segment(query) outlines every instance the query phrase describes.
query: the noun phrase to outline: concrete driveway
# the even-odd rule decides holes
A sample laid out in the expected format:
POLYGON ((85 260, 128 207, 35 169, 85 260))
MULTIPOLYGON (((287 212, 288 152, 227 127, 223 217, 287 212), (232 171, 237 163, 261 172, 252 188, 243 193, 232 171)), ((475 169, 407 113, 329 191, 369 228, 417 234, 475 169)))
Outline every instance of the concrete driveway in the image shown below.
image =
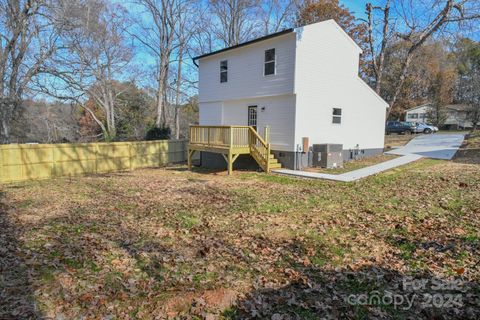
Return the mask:
POLYGON ((414 138, 409 143, 402 147, 386 152, 387 154, 400 155, 409 155, 414 154, 429 158, 449 160, 453 158, 458 149, 461 145, 464 139, 464 134, 430 134, 428 135, 422 135, 414 138))
POLYGON ((460 134, 432 134, 428 135, 422 135, 414 138, 409 143, 402 147, 386 152, 388 154, 399 155, 403 156, 398 158, 367 167, 337 175, 333 174, 319 173, 293 170, 283 169, 272 170, 272 172, 306 178, 323 179, 346 182, 355 181, 365 177, 385 171, 399 166, 404 165, 425 157, 448 160, 452 158, 464 140, 464 135, 460 134))

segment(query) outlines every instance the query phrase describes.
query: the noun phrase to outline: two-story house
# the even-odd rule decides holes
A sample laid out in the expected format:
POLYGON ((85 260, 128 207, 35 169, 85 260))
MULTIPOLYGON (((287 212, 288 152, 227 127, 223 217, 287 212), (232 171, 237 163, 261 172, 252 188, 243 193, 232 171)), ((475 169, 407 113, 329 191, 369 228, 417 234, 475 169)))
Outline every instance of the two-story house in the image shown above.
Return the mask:
MULTIPOLYGON (((360 48, 336 22, 330 20, 297 28, 286 30, 231 47, 193 58, 199 68, 199 123, 204 126, 211 125, 246 125, 254 127, 261 135, 265 127, 269 127, 269 140, 272 152, 284 167, 292 168, 296 160, 306 164, 308 155, 303 146, 307 140, 309 145, 327 143, 343 145, 344 158, 348 159, 354 149, 365 155, 383 152, 386 109, 389 105, 379 96, 358 76, 360 48)), ((217 155, 202 153, 202 165, 225 165, 223 159, 217 155)))

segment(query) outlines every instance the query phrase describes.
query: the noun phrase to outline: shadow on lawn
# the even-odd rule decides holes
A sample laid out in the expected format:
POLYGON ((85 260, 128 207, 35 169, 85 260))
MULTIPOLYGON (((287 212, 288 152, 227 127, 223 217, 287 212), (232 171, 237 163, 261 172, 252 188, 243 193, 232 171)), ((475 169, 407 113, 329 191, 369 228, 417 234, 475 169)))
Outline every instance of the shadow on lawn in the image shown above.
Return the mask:
POLYGON ((305 319, 477 319, 479 310, 478 299, 479 286, 478 282, 465 282, 457 278, 451 281, 436 279, 432 273, 425 273, 408 276, 393 270, 373 266, 349 271, 327 271, 316 268, 291 269, 290 273, 294 278, 291 284, 283 287, 274 289, 264 288, 255 290, 237 302, 235 307, 225 313, 228 319, 273 319, 278 320, 305 319))
MULTIPOLYGON (((43 243, 36 248, 30 249, 38 264, 27 264, 18 254, 18 248, 26 249, 19 240, 25 230, 16 229, 17 222, 6 215, 6 207, 0 207, 0 261, 1 265, 0 319, 42 318, 35 307, 32 284, 49 272, 51 283, 47 285, 48 289, 60 286, 59 279, 88 279, 91 292, 80 293, 74 286, 72 292, 65 286, 52 298, 65 303, 51 312, 62 312, 68 315, 97 318, 117 315, 106 304, 120 301, 125 306, 150 308, 143 318, 150 318, 161 315, 164 310, 163 301, 157 298, 168 290, 179 297, 187 292, 191 294, 177 319, 193 319, 192 314, 202 319, 214 308, 200 299, 206 287, 198 288, 169 277, 164 262, 187 267, 183 278, 194 277, 198 269, 189 265, 192 261, 185 262, 181 251, 166 244, 165 237, 147 237, 141 229, 120 218, 124 214, 136 212, 136 207, 101 209, 100 204, 91 210, 72 204, 61 217, 46 219, 35 226, 40 229, 49 226, 48 245, 43 243), (134 283, 124 268, 140 268, 148 275, 148 279, 134 283), (105 256, 112 260, 106 265, 105 256)), ((393 319, 397 318, 426 319, 475 319, 480 312, 478 282, 434 282, 432 273, 415 274, 415 286, 421 285, 416 292, 410 279, 401 272, 381 266, 370 266, 352 270, 335 270, 312 266, 312 262, 319 266, 333 257, 328 254, 328 248, 320 244, 310 254, 305 243, 299 240, 288 241, 268 239, 262 236, 249 238, 251 245, 250 249, 257 248, 254 258, 241 253, 244 247, 232 243, 229 234, 217 233, 214 238, 199 237, 189 245, 200 252, 195 261, 202 260, 202 267, 212 266, 216 272, 222 272, 222 268, 215 265, 220 257, 231 265, 242 265, 250 275, 260 278, 257 288, 238 301, 223 317, 230 319, 393 319), (456 287, 439 290, 432 288, 436 284, 455 285, 456 287), (289 285, 269 286, 273 278, 289 285), (414 296, 413 307, 408 308, 414 296), (312 260, 300 260, 307 256, 312 260)), ((441 253, 447 247, 430 243, 412 243, 413 249, 427 247, 441 253)), ((213 285, 217 288, 231 287, 235 281, 219 277, 213 285)), ((205 235, 207 224, 188 231, 205 235)), ((108 189, 103 191, 113 199, 118 192, 108 189)), ((474 240, 473 250, 478 250, 478 240, 474 240)), ((145 207, 141 212, 150 212, 151 208, 145 207)), ((404 239, 393 239, 401 245, 404 239)), ((185 231, 177 226, 175 232, 185 231)), ((456 242, 462 239, 446 239, 456 242)), ((133 197, 130 204, 137 202, 133 197)))
MULTIPOLYGON (((353 269, 347 266, 335 269, 313 266, 309 259, 302 262, 297 260, 288 263, 283 269, 289 285, 270 284, 268 279, 263 279, 255 289, 236 302, 234 306, 223 314, 228 319, 271 319, 275 320, 312 319, 477 319, 480 312, 480 284, 477 280, 472 281, 456 273, 447 278, 436 278, 434 274, 425 269, 417 272, 404 273, 384 266, 370 265, 353 269)), ((295 241, 285 248, 284 255, 301 257, 308 252, 301 242, 295 241)), ((451 240, 460 245, 464 239, 451 240)), ((317 248, 321 252, 326 248, 317 248)), ((441 248, 435 251, 442 252, 441 248)), ((418 248, 423 246, 419 243, 418 248)))
POLYGON ((4 203, 5 193, 0 191, 0 319, 39 319, 43 317, 36 305, 33 293, 34 289, 32 283, 29 268, 19 249, 22 245, 19 241, 21 233, 11 221, 7 211, 7 207, 4 203))

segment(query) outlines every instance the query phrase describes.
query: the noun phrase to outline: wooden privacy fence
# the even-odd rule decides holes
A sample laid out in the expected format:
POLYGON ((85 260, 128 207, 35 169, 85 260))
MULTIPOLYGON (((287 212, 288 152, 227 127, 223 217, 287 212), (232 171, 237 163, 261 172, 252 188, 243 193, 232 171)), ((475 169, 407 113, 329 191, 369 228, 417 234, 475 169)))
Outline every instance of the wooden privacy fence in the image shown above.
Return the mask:
POLYGON ((161 166, 170 163, 186 161, 188 140, 159 140, 157 141, 100 143, 68 144, 18 144, 0 145, 0 183, 9 183, 13 182, 88 174, 133 170, 137 168, 161 166))

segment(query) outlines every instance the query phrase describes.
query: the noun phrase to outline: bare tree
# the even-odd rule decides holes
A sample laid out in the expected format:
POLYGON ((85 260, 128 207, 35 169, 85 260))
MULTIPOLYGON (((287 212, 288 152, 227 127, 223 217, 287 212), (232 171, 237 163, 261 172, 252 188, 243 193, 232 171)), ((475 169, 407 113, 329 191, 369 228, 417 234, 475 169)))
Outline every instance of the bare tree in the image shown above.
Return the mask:
POLYGON ((399 39, 403 40, 407 45, 406 51, 402 61, 399 74, 397 78, 397 83, 389 101, 390 107, 388 112, 391 112, 401 92, 413 58, 417 50, 424 45, 427 40, 437 33, 444 30, 453 24, 476 20, 480 18, 480 8, 477 0, 457 0, 427 1, 425 7, 419 7, 426 2, 415 2, 404 0, 395 1, 396 19, 401 22, 401 27, 392 22, 391 15, 392 8, 390 0, 387 0, 384 6, 373 6, 371 3, 367 4, 367 21, 369 29, 369 35, 370 49, 372 53, 372 66, 375 90, 380 93, 382 92, 382 82, 384 74, 384 57, 390 38, 392 35, 399 39), (376 38, 373 34, 375 29, 379 27, 381 30, 380 43, 379 47, 376 42, 376 38), (376 16, 375 12, 380 12, 380 17, 376 16))
POLYGON ((389 32, 390 24, 390 0, 387 0, 384 7, 374 6, 369 2, 366 7, 366 11, 368 19, 368 40, 370 48, 370 53, 372 56, 371 64, 375 80, 375 90, 379 95, 382 85, 382 77, 384 69, 385 53, 390 36, 389 32), (375 46, 374 36, 373 32, 374 32, 373 10, 380 10, 383 14, 383 24, 381 34, 381 43, 377 58, 375 46))
POLYGON ((0 143, 8 143, 10 136, 10 124, 33 78, 39 74, 41 67, 55 52, 58 38, 58 27, 51 15, 50 9, 46 1, 38 0, 0 0, 0 56, 0 143))
POLYGON ((116 115, 115 111, 116 101, 119 94, 116 84, 132 57, 132 50, 126 43, 124 28, 125 21, 122 14, 122 8, 117 5, 111 5, 101 0, 84 3, 80 1, 76 2, 69 1, 64 8, 64 19, 69 21, 70 29, 63 33, 63 40, 68 50, 63 50, 43 69, 51 76, 38 83, 38 87, 44 92, 59 99, 75 101, 88 112, 100 127, 106 140, 114 139, 116 135, 116 115), (90 96, 102 111, 101 117, 85 102, 90 96))
POLYGON ((259 25, 260 22, 258 18, 260 8, 260 4, 259 0, 209 0, 210 8, 212 17, 214 21, 211 27, 217 39, 218 39, 227 47, 239 44, 258 35, 259 25))
POLYGON ((263 29, 263 34, 266 35, 280 31, 288 25, 293 23, 294 18, 296 13, 299 8, 300 0, 263 0, 260 4, 261 12, 260 16, 262 21, 263 29))
POLYGON ((178 0, 177 3, 176 16, 175 20, 176 20, 175 32, 176 37, 177 49, 176 53, 177 59, 176 63, 177 69, 175 84, 174 118, 175 132, 175 138, 180 139, 180 109, 182 102, 184 80, 189 83, 188 79, 185 79, 183 75, 185 58, 191 50, 192 45, 191 41, 194 35, 199 33, 201 29, 196 23, 195 17, 198 15, 197 6, 192 6, 192 2, 188 0, 178 0))
POLYGON ((156 119, 155 123, 158 128, 167 123, 165 108, 166 94, 168 86, 168 77, 172 53, 175 49, 175 34, 176 18, 178 15, 176 11, 178 7, 175 0, 137 0, 137 3, 144 9, 145 17, 142 21, 138 21, 139 30, 132 35, 142 44, 155 59, 157 68, 156 75, 156 81, 157 85, 156 92, 156 119))

